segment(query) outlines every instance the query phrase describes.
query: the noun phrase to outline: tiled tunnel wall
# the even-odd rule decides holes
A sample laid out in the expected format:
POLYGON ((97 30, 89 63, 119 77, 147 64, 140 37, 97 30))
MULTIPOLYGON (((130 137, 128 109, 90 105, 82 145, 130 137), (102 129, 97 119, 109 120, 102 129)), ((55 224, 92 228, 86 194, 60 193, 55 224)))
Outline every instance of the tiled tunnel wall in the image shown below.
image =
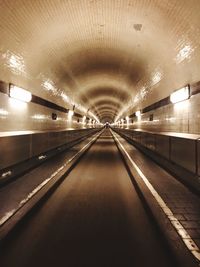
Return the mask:
POLYGON ((11 98, 6 94, 0 92, 0 170, 0 180, 5 177, 3 175, 12 173, 11 169, 15 166, 42 154, 55 149, 55 150, 61 146, 69 146, 95 133, 99 130, 99 126, 88 120, 83 121, 83 116, 82 114, 70 116, 66 113, 45 106, 30 102, 30 103, 21 102, 11 98), (52 113, 57 114, 57 120, 52 119, 52 113))
POLYGON ((0 136, 1 155, 5 155, 0 159, 0 170, 20 162, 34 157, 51 150, 76 141, 80 139, 88 136, 98 131, 98 129, 80 129, 78 130, 54 131, 48 132, 27 134, 23 134, 10 136, 0 136))
POLYGON ((156 132, 177 132, 181 133, 200 134, 200 94, 194 95, 188 100, 175 104, 170 104, 156 109, 145 113, 141 114, 141 117, 136 117, 128 124, 130 125, 124 124, 122 128, 139 129, 156 132), (153 121, 151 121, 149 117, 153 115, 153 121))
MULTIPOLYGON (((7 95, 0 93, 0 131, 15 131, 19 129, 22 131, 25 130, 36 130, 40 131, 53 130, 63 130, 67 128, 79 129, 88 128, 92 128, 93 124, 83 124, 81 119, 74 117, 71 120, 65 113, 57 111, 32 103, 27 104, 25 103, 18 103, 8 97, 7 95), (54 111, 58 117, 56 121, 52 120, 51 115, 54 111)), ((192 96, 190 99, 176 104, 170 104, 142 114, 139 118, 135 117, 128 125, 124 124, 123 127, 128 128, 139 129, 160 132, 175 132, 196 134, 200 134, 200 94, 192 96), (151 115, 153 115, 153 121, 149 120, 151 115)))
POLYGON ((81 118, 75 117, 69 118, 66 113, 55 110, 33 103, 27 103, 19 102, 13 99, 9 98, 6 94, 0 93, 0 132, 12 131, 16 131, 20 129, 20 131, 28 131, 26 130, 41 131, 62 130, 71 128, 76 129, 91 128, 94 126, 91 124, 83 124, 81 118), (57 120, 52 120, 52 113, 57 113, 57 120))
POLYGON ((127 139, 148 156, 172 173, 182 181, 186 183, 194 189, 200 191, 200 142, 199 135, 195 135, 181 134, 179 133, 175 134, 155 133, 142 131, 138 130, 124 129, 115 128, 114 130, 121 135, 127 139))

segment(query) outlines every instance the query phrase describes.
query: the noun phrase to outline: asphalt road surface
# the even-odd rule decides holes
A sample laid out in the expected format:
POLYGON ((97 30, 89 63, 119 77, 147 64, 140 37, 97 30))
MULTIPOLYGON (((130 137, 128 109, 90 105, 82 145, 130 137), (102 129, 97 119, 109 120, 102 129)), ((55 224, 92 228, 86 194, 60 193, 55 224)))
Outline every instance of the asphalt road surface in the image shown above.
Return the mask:
POLYGON ((131 181, 109 130, 105 130, 98 140, 83 157, 76 167, 45 203, 28 217, 23 222, 3 246, 0 253, 0 267, 38 267, 42 266, 91 267, 113 267, 117 266, 126 267, 143 267, 149 266, 170 267, 175 266, 168 252, 164 243, 147 213, 131 181))

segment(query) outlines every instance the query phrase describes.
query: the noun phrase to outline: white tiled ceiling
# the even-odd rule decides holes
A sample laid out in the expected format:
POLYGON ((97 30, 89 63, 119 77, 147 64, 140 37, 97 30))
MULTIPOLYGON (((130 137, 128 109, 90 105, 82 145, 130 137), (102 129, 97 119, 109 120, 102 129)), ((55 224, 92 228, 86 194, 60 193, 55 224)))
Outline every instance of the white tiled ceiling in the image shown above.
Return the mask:
POLYGON ((85 109, 97 114, 101 120, 110 120, 123 113, 127 115, 139 108, 144 107, 168 95, 172 91, 188 83, 199 81, 200 67, 200 0, 81 0, 0 0, 0 31, 1 35, 0 42, 0 80, 11 82, 28 89, 37 95, 64 106, 71 107, 73 103, 81 104, 85 109))

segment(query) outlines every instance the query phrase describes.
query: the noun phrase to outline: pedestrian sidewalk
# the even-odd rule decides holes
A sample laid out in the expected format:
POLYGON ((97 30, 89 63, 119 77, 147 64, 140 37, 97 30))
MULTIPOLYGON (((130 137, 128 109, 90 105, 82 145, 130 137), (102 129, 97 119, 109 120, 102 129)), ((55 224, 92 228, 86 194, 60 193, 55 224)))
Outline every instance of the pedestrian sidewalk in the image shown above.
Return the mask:
MULTIPOLYGON (((195 243, 197 247, 198 252, 197 253, 199 258, 200 238, 200 196, 194 193, 188 188, 174 177, 171 175, 152 160, 137 149, 117 134, 118 139, 132 160, 137 166, 141 171, 150 183, 167 206, 172 212, 174 216, 178 221, 184 228, 189 235, 195 243)), ((137 176, 136 172, 132 174, 137 176)), ((143 188, 145 188, 145 182, 143 188)))
POLYGON ((63 152, 53 157, 46 161, 38 167, 35 168, 24 175, 20 177, 6 185, 0 188, 0 227, 12 217, 18 209, 19 209, 23 206, 49 182, 59 173, 68 162, 72 158, 85 146, 95 137, 91 136, 63 152))

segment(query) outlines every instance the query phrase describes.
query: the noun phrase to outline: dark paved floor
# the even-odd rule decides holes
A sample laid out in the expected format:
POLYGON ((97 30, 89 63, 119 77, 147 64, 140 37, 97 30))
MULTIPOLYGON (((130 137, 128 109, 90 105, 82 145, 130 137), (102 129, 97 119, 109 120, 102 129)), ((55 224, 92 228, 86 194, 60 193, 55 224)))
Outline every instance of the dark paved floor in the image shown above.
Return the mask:
POLYGON ((27 196, 37 188, 41 183, 47 179, 57 170, 62 166, 71 158, 82 148, 91 141, 94 136, 92 136, 77 144, 63 153, 57 155, 45 162, 43 164, 24 175, 12 182, 0 188, 0 226, 3 218, 13 210, 17 208, 20 202, 27 198, 27 196))
POLYGON ((195 242, 200 249, 200 197, 193 193, 188 188, 167 172, 160 167, 149 158, 142 153, 124 139, 120 137, 120 141, 123 145, 126 150, 134 161, 140 168, 144 174, 159 194, 176 217, 181 223, 195 242))
POLYGON ((125 267, 134 266, 138 267, 149 266, 169 267, 174 266, 161 239, 151 222, 131 182, 115 145, 108 131, 105 131, 101 137, 62 184, 42 207, 25 221, 4 247, 2 247, 0 258, 1 267, 30 266, 73 266, 77 267, 81 266, 108 267, 120 266, 125 267))

